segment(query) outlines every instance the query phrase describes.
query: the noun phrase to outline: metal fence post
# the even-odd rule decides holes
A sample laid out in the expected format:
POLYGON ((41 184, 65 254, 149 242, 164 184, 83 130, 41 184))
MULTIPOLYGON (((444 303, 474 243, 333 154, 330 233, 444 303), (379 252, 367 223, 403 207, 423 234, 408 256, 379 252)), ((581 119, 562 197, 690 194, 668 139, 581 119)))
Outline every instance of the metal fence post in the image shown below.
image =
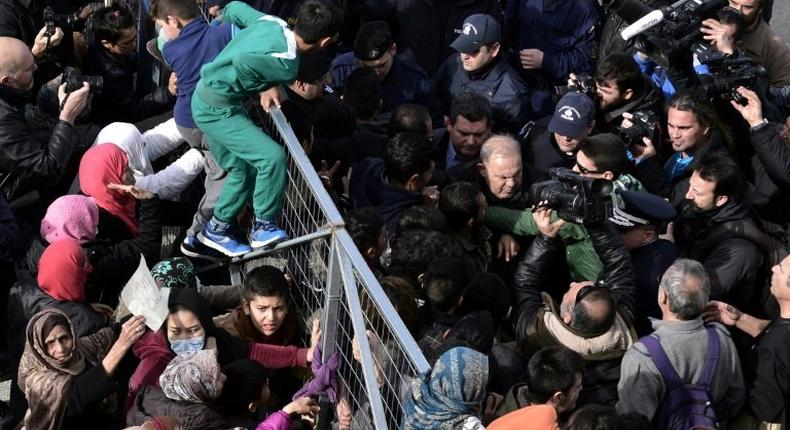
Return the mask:
MULTIPOLYGON (((323 318, 321 322, 322 336, 322 360, 324 361, 328 359, 336 349, 338 328, 337 323, 340 304, 343 292, 343 282, 341 264, 334 234, 329 245, 329 264, 326 283, 323 318)), ((327 409, 332 405, 325 396, 321 396, 320 403, 322 411, 319 420, 319 427, 323 430, 329 430, 331 427, 328 417, 331 415, 327 409)))
POLYGON ((373 357, 367 333, 356 281, 353 270, 342 249, 335 242, 333 251, 336 255, 341 256, 340 260, 341 271, 346 300, 352 323, 354 333, 359 346, 361 358, 361 367, 363 372, 365 387, 367 392, 369 405, 375 429, 387 429, 387 422, 377 380, 376 373, 378 365, 373 357))

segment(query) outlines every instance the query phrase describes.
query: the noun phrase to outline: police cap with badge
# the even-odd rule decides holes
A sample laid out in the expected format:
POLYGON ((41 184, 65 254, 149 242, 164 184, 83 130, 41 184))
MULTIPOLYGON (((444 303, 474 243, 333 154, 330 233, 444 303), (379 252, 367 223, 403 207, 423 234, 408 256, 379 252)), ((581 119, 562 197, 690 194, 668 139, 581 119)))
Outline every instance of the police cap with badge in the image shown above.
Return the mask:
POLYGON ((361 26, 357 34, 354 45, 354 57, 361 61, 374 61, 380 58, 392 47, 393 39, 389 25, 384 21, 373 21, 365 23, 361 26))

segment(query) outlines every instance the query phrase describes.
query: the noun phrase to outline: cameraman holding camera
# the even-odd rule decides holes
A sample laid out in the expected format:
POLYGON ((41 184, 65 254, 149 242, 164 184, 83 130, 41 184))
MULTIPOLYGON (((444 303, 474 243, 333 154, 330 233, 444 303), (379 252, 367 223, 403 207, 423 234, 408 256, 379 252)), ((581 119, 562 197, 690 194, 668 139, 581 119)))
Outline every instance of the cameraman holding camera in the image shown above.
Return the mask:
POLYGON ((33 75, 37 67, 31 50, 21 40, 0 36, 0 52, 5 53, 0 59, 0 170, 2 177, 0 188, 10 202, 27 192, 35 190, 53 189, 62 176, 71 157, 77 135, 74 129, 74 121, 86 105, 89 87, 86 82, 81 88, 69 94, 65 93, 65 83, 60 86, 58 94, 60 113, 57 121, 44 117, 37 108, 29 104, 34 83, 33 75))
POLYGON ((595 127, 598 132, 614 132, 621 123, 625 112, 651 111, 657 115, 660 113, 662 98, 660 93, 651 86, 631 57, 617 53, 600 60, 597 66, 594 78, 596 85, 596 90, 598 109, 598 120, 595 127))

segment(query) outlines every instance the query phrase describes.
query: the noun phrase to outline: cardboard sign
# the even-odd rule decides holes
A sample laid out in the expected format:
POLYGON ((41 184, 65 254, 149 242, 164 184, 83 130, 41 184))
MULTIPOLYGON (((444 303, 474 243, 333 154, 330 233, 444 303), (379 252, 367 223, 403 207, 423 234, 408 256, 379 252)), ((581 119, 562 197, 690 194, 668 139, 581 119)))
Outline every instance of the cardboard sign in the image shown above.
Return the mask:
POLYGON ((133 315, 143 315, 146 319, 146 324, 150 329, 155 331, 159 329, 165 320, 168 314, 168 301, 170 290, 169 288, 159 288, 147 266, 145 259, 141 256, 140 263, 137 269, 125 286, 121 294, 121 299, 133 315))

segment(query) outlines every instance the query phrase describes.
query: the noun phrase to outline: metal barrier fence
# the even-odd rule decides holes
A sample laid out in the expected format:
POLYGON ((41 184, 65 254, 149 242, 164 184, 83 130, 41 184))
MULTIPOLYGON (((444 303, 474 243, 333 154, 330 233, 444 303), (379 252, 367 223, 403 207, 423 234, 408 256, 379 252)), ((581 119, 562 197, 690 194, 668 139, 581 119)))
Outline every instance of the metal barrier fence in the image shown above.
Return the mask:
POLYGON ((284 198, 282 222, 291 239, 270 250, 260 250, 232 260, 228 265, 235 285, 240 283, 245 272, 255 265, 269 264, 281 267, 293 280, 292 298, 304 321, 311 321, 314 316, 320 317, 323 336, 322 350, 325 358, 337 350, 341 358, 341 401, 353 413, 353 429, 397 429, 402 416, 402 399, 412 377, 429 369, 428 363, 345 229, 343 220, 280 109, 273 109, 268 116, 259 112, 257 120, 275 140, 280 141, 287 150, 288 178, 284 198))

